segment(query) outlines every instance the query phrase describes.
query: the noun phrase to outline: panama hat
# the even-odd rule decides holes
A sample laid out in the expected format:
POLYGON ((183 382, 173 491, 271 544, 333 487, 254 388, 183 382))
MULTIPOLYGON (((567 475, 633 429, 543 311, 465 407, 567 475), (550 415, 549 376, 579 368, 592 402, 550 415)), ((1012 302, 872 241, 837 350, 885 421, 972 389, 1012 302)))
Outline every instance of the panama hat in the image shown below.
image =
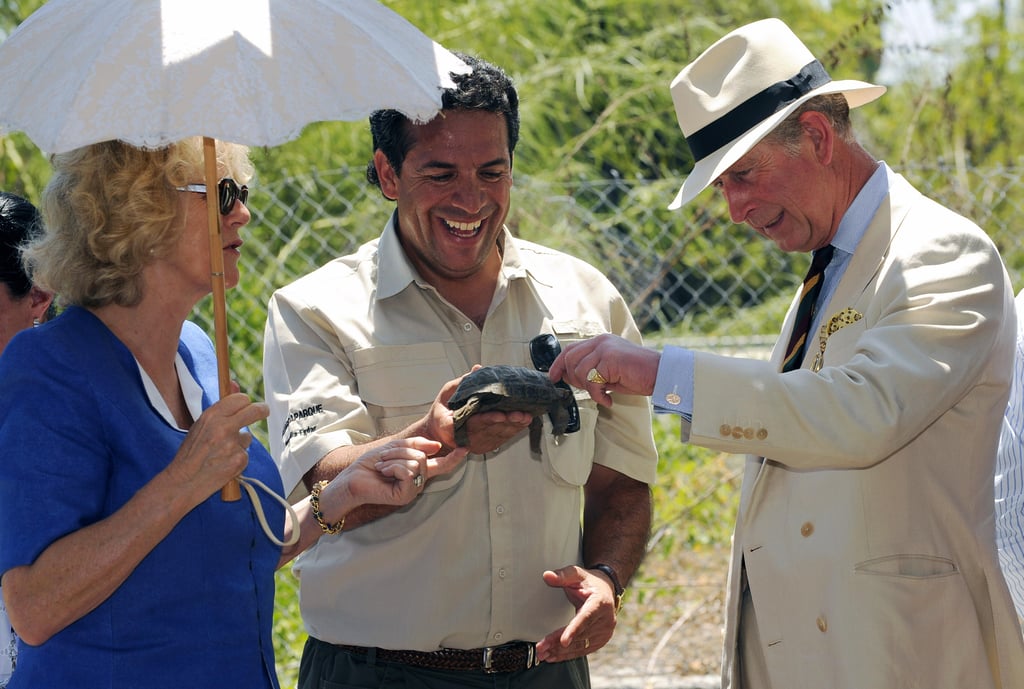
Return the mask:
POLYGON ((773 17, 745 25, 721 38, 681 71, 672 82, 670 88, 679 124, 694 156, 695 165, 668 209, 677 209, 694 198, 804 102, 819 95, 843 92, 851 109, 872 101, 885 93, 885 87, 855 80, 833 81, 825 69, 787 25, 773 17))

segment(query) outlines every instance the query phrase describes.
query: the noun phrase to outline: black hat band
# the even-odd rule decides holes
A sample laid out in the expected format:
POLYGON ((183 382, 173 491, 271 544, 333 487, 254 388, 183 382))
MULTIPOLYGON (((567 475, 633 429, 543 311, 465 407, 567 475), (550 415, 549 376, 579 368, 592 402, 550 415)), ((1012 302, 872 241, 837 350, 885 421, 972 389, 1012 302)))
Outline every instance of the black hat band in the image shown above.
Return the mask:
POLYGON ((813 90, 830 82, 831 77, 819 61, 815 60, 806 65, 792 78, 774 84, 748 99, 717 119, 686 138, 695 161, 699 161, 735 139, 772 115, 813 90))

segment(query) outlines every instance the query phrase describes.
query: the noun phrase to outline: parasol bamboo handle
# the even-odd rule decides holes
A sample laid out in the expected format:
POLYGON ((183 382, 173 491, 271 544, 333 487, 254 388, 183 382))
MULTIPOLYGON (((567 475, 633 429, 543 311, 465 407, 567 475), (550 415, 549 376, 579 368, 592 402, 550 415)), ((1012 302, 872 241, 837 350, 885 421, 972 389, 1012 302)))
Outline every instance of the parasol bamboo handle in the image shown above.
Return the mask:
MULTIPOLYGON (((215 140, 209 137, 203 137, 205 177, 207 192, 207 203, 210 249, 211 280, 215 336, 214 340, 218 371, 218 381, 221 399, 230 394, 230 382, 224 268, 217 184, 217 161, 215 140)), ((241 495, 238 479, 231 479, 221 490, 221 498, 225 501, 238 501, 241 495)))

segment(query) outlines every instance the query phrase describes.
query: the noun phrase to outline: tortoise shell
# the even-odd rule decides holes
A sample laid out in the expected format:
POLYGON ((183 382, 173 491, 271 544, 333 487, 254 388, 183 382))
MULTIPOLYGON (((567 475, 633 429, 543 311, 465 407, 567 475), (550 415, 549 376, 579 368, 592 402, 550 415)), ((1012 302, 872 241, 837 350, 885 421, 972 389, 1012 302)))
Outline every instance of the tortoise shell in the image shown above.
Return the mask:
POLYGON ((539 444, 541 424, 540 416, 546 413, 551 414, 553 435, 564 434, 570 418, 570 409, 574 400, 571 390, 556 386, 545 373, 526 367, 503 365, 495 365, 481 368, 466 375, 462 380, 449 401, 448 407, 453 411, 456 443, 460 446, 468 445, 468 432, 465 425, 468 418, 474 414, 489 411, 524 411, 535 417, 531 423, 531 449, 538 453, 540 449, 539 444))

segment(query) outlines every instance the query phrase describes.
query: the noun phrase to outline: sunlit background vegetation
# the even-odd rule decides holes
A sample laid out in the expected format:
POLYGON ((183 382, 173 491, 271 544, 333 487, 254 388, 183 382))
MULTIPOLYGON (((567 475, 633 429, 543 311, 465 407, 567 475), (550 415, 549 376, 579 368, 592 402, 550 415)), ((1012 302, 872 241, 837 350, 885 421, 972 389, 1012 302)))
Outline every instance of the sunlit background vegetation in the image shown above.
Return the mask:
MULTIPOLYGON (((1013 275, 1024 269, 1024 254, 1016 237, 1019 197, 977 193, 966 180, 970 170, 996 170, 1017 180, 1024 137, 1024 82, 1020 57, 1020 13, 1003 2, 969 3, 975 13, 964 15, 964 2, 822 2, 818 0, 748 1, 624 0, 384 0, 390 6, 448 48, 470 52, 502 65, 516 80, 522 101, 522 138, 514 161, 517 173, 548 182, 571 183, 576 180, 624 179, 651 184, 651 205, 668 203, 662 190, 673 188, 693 164, 676 122, 667 85, 683 65, 727 31, 754 19, 776 16, 786 20, 836 78, 884 79, 892 88, 882 100, 855 113, 855 124, 867 148, 912 179, 922 165, 949 178, 942 200, 987 226, 1002 228, 997 240, 1013 275), (947 38, 929 30, 933 18, 956 25, 958 32, 947 38)), ((663 582, 681 553, 723 548, 728 542, 738 489, 739 460, 682 445, 672 424, 659 418, 655 429, 661 455, 660 479, 655 487, 656 519, 648 560, 633 586, 633 602, 654 608, 668 606, 679 591, 663 582)), ((367 126, 362 122, 312 124, 299 139, 277 148, 253 151, 261 186, 308 174, 312 171, 362 165, 370 155, 367 126)), ((729 304, 710 303, 684 327, 708 334, 774 332, 789 300, 793 278, 782 280, 778 295, 741 312, 729 304)), ((13 134, 0 140, 0 187, 37 200, 50 172, 46 159, 24 136, 13 134)), ((282 686, 292 686, 304 637, 291 573, 280 572, 276 630, 282 686)), ((9 31, 42 2, 0 2, 0 33, 9 31)), ((715 203, 710 199, 677 215, 680 233, 700 226, 715 203)), ((377 234, 389 210, 377 199, 368 203, 364 225, 370 234, 377 234)), ((262 321, 263 295, 251 290, 249 305, 234 317, 249 319, 257 331, 262 321)), ((685 260, 694 264, 715 248, 698 235, 685 260)), ((774 249, 752 240, 744 261, 757 262, 774 249)), ((258 369, 235 371, 240 380, 258 384, 258 369)), ((685 333, 651 333, 655 341, 685 333)), ((642 235, 647 227, 639 223, 627 230, 642 235)))

